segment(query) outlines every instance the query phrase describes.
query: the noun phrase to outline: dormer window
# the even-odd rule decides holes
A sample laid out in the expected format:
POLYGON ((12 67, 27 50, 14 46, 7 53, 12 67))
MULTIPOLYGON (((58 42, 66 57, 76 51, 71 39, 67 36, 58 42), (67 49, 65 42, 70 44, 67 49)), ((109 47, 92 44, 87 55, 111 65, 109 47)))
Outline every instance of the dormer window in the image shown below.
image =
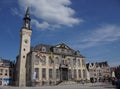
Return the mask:
POLYGON ((46 52, 46 47, 42 47, 42 52, 46 52))

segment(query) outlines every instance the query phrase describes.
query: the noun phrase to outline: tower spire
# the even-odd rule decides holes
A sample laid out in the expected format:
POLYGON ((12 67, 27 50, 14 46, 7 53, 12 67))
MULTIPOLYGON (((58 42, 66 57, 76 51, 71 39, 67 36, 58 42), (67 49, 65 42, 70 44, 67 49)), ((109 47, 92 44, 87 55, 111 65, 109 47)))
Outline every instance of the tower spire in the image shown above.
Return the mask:
POLYGON ((31 30, 30 25, 31 18, 30 20, 30 15, 29 6, 26 11, 24 19, 24 23, 23 28, 25 28, 29 30, 31 30))

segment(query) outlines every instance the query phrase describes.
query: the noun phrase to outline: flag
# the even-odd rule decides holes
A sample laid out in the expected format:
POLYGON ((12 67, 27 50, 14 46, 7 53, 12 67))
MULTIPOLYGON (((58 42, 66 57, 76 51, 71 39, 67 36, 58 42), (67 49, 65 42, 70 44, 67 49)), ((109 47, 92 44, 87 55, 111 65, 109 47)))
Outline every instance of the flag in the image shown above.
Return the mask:
POLYGON ((54 60, 54 56, 52 51, 51 53, 51 58, 53 62, 54 60))

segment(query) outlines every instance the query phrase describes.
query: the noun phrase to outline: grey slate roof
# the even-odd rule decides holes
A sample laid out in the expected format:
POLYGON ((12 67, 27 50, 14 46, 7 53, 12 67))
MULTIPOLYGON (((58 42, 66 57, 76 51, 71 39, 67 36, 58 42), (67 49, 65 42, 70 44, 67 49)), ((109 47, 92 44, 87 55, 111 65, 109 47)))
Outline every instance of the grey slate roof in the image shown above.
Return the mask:
POLYGON ((49 53, 53 52, 55 54, 60 54, 62 53, 57 53, 54 51, 53 50, 54 48, 65 49, 71 51, 71 54, 63 54, 66 55, 79 57, 84 58, 86 58, 82 55, 81 55, 79 51, 76 51, 71 48, 65 44, 63 43, 59 44, 58 44, 54 46, 46 44, 39 44, 34 47, 31 47, 31 51, 37 51, 35 52, 39 51, 44 52, 42 49, 42 47, 45 47, 46 49, 45 53, 49 53))

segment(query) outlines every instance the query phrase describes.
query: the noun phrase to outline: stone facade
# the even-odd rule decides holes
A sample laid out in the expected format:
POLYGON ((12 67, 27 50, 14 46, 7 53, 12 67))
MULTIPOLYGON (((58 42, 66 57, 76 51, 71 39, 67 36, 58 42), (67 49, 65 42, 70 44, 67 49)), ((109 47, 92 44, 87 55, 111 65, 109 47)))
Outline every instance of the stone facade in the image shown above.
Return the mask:
POLYGON ((85 57, 80 54, 79 51, 75 51, 66 45, 67 44, 62 43, 55 46, 46 45, 44 44, 40 44, 32 48, 32 51, 28 54, 27 61, 27 72, 26 72, 28 76, 27 77, 27 84, 30 85, 41 85, 58 84, 59 82, 73 80, 75 81, 86 80, 86 64, 85 57))

